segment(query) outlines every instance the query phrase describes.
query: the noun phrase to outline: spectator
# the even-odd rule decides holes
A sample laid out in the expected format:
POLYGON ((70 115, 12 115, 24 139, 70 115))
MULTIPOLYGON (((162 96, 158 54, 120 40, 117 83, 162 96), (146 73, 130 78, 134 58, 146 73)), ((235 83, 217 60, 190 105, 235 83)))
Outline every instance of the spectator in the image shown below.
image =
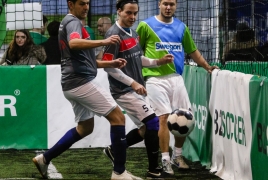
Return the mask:
MULTIPOLYGON (((108 17, 103 17, 99 18, 99 19, 97 23, 97 28, 100 36, 101 35, 103 37, 104 37, 107 31, 112 25, 111 19, 108 17)), ((97 59, 101 59, 103 55, 103 47, 97 47, 99 48, 95 48, 95 55, 97 59)))
POLYGON ((35 45, 30 35, 28 30, 21 29, 23 30, 17 30, 14 35, 14 37, 10 44, 8 48, 5 52, 0 62, 1 65, 36 65, 44 63, 45 59, 46 59, 46 55, 45 51, 43 47, 38 45, 35 45))
POLYGON ((108 17, 103 17, 99 18, 99 19, 97 23, 97 27, 99 34, 100 35, 104 37, 107 31, 112 25, 111 19, 108 17))
POLYGON ((81 21, 84 27, 87 31, 89 33, 90 37, 91 40, 95 40, 96 38, 95 39, 95 34, 92 28, 90 28, 87 24, 85 19, 81 20, 81 21))
POLYGON ((226 43, 223 54, 223 60, 222 62, 224 65, 225 61, 236 60, 254 60, 255 55, 255 48, 258 44, 258 43, 255 38, 255 34, 254 30, 250 28, 246 22, 242 22, 237 24, 237 31, 235 35, 231 40, 226 43))
POLYGON ((30 34, 32 38, 34 43, 38 45, 45 42, 46 40, 47 42, 47 38, 44 36, 48 22, 48 18, 47 20, 46 16, 43 15, 43 26, 40 27, 42 28, 35 28, 30 31, 30 34))
POLYGON ((57 21, 53 21, 51 22, 50 22, 47 28, 49 35, 50 36, 47 41, 41 44, 44 48, 47 56, 46 60, 44 64, 48 65, 51 64, 60 64, 61 62, 61 57, 58 40, 58 33, 60 24, 61 23, 57 21))

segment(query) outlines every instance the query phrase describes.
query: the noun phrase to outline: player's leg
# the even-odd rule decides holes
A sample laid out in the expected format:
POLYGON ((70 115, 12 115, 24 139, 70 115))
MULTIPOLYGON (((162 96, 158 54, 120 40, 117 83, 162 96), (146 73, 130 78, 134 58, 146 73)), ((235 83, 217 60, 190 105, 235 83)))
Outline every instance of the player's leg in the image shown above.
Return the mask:
POLYGON ((73 128, 66 132, 66 134, 50 149, 43 154, 44 155, 44 159, 46 164, 49 164, 52 159, 58 156, 65 151, 70 148, 73 144, 81 139, 86 136, 92 133, 93 131, 94 123, 94 119, 92 118, 87 120, 79 122, 78 123, 77 127, 73 128))
POLYGON ((125 124, 125 118, 120 108, 118 106, 110 112, 106 117, 107 119, 111 124, 110 139, 111 137, 111 146, 113 150, 114 164, 114 171, 113 171, 111 179, 126 179, 141 180, 141 178, 135 176, 125 170, 126 154, 126 145, 125 124))
MULTIPOLYGON (((140 142, 143 141, 144 137, 146 133, 146 126, 141 121, 148 116, 153 113, 154 114, 152 109, 151 108, 147 103, 144 98, 144 97, 137 94, 134 91, 120 96, 116 101, 120 107, 122 107, 126 112, 130 118, 137 126, 137 128, 133 129, 129 132, 126 134, 127 147, 131 146, 140 142)), ((109 146, 104 149, 104 152, 110 159, 113 163, 113 150, 111 146, 109 146)), ((156 143, 157 146, 155 151, 158 151, 158 139, 156 143)), ((157 135, 157 130, 156 132, 156 137, 157 135)), ((157 121, 158 123, 158 118, 157 121)))
MULTIPOLYGON (((158 136, 159 124, 159 119, 154 112, 149 103, 144 96, 139 95, 133 91, 121 96, 116 101, 126 112, 131 119, 138 128, 140 133, 135 133, 135 136, 132 129, 128 134, 133 133, 130 139, 134 139, 131 141, 134 142, 136 137, 140 141, 143 136, 146 149, 148 160, 149 165, 146 177, 154 179, 161 178, 170 178, 170 176, 164 172, 162 172, 162 169, 159 169, 158 162, 159 140, 158 136)), ((134 145, 129 143, 128 143, 128 145, 134 145)), ((129 141, 129 139, 126 140, 129 141)))
MULTIPOLYGON (((145 126, 141 126, 141 128, 135 128, 130 131, 126 134, 126 139, 127 143, 126 147, 128 148, 128 147, 138 143, 142 141, 143 141, 144 137, 144 135, 146 128, 145 126)), ((111 145, 108 145, 103 151, 103 152, 110 160, 111 161, 113 166, 114 166, 114 158, 113 149, 111 145)))
MULTIPOLYGON (((172 104, 173 109, 171 110, 175 110, 177 108, 182 108, 191 110, 191 105, 187 91, 182 76, 178 75, 175 75, 170 81, 170 83, 174 86, 174 90, 172 104)), ((180 169, 189 169, 189 166, 186 164, 182 155, 182 148, 186 138, 184 137, 176 137, 174 136, 175 141, 173 149, 172 158, 171 163, 180 169)))
POLYGON ((174 173, 173 169, 172 169, 170 160, 171 160, 169 153, 169 148, 170 134, 167 125, 167 119, 169 115, 172 111, 171 107, 170 96, 172 96, 172 88, 174 87, 170 86, 170 85, 168 81, 168 77, 149 77, 146 82, 147 94, 150 103, 157 116, 159 117, 159 130, 158 134, 159 138, 159 144, 161 152, 163 169, 167 174, 173 175, 174 173))
POLYGON ((146 100, 144 96, 139 95, 133 91, 123 95, 117 99, 117 103, 123 108, 134 123, 138 128, 133 130, 128 133, 127 137, 127 141, 130 141, 129 146, 136 144, 144 139, 148 160, 148 171, 154 173, 156 168, 158 167, 158 160, 159 140, 158 136, 159 124, 159 120, 150 105, 146 100))
POLYGON ((173 149, 172 158, 171 163, 179 169, 189 169, 189 167, 184 160, 183 156, 182 155, 182 148, 185 141, 186 137, 178 137, 174 136, 175 141, 173 149))
MULTIPOLYGON (((143 141, 146 128, 144 125, 140 120, 135 120, 139 123, 138 125, 136 124, 138 128, 135 128, 128 132, 126 136, 127 144, 127 148, 142 141, 143 141)), ((126 107, 128 107, 132 108, 136 106, 132 103, 132 101, 137 99, 136 96, 126 94, 124 95, 123 95, 115 101, 117 102, 119 106, 124 108, 124 110, 129 109, 126 107)), ((113 165, 113 151, 111 145, 110 145, 106 147, 103 152, 112 162, 113 165)), ((137 118, 131 115, 131 113, 127 112, 128 115, 132 120, 137 118)), ((132 94, 131 92, 130 94, 132 94)))
POLYGON ((125 117, 122 112, 120 108, 119 108, 109 92, 108 92, 100 86, 96 80, 91 81, 92 87, 96 89, 96 91, 92 93, 92 96, 90 104, 85 103, 84 105, 88 107, 92 111, 96 113, 97 115, 106 117, 106 119, 110 122, 111 126, 110 133, 110 137, 112 145, 114 152, 114 166, 111 179, 141 179, 133 175, 125 170, 126 154, 126 146, 125 123, 125 117))
POLYGON ((127 142, 130 141, 129 146, 136 144, 144 139, 144 141, 147 153, 149 165, 148 170, 153 172, 158 166, 158 160, 159 140, 158 136, 159 124, 159 120, 148 102, 146 102, 145 97, 137 94, 137 93, 133 91, 119 97, 116 102, 123 108, 134 123, 140 129, 134 133, 133 130, 128 133, 127 138, 128 136, 127 142))
POLYGON ((88 101, 90 101, 90 94, 89 92, 85 93, 85 89, 88 88, 88 84, 87 84, 77 88, 69 91, 65 91, 64 94, 65 96, 69 101, 72 105, 75 115, 75 121, 79 124, 75 127, 66 132, 66 134, 62 136, 60 140, 51 148, 43 154, 41 154, 32 159, 34 160, 33 161, 43 178, 47 178, 47 169, 50 162, 53 158, 55 158, 71 147, 74 143, 78 141, 84 137, 92 133, 94 126, 94 113, 89 111, 85 106, 81 105, 79 97, 78 99, 79 94, 84 93, 84 95, 83 100, 87 102, 88 101))
POLYGON ((169 147, 170 135, 169 130, 167 125, 167 121, 169 114, 159 115, 159 120, 160 126, 158 136, 159 134, 159 143, 160 149, 162 153, 161 152, 162 158, 162 164, 165 172, 169 173, 170 174, 174 174, 174 172, 171 166, 171 160, 169 152, 169 147))

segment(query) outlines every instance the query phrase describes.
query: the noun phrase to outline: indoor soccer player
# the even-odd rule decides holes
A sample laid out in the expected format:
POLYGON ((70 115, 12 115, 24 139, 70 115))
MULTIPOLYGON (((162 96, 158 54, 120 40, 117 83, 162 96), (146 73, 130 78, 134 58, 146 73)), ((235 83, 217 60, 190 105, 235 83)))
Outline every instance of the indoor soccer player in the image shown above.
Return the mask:
POLYGON ((95 56, 94 47, 105 45, 116 44, 120 43, 120 38, 116 35, 115 35, 103 40, 90 40, 90 36, 80 21, 86 18, 89 10, 89 0, 67 0, 69 12, 63 19, 60 25, 59 32, 59 43, 61 46, 61 83, 64 95, 72 105, 75 116, 75 120, 78 124, 77 126, 69 130, 54 146, 44 153, 33 158, 33 161, 43 178, 47 178, 47 173, 48 165, 53 158, 55 158, 68 149, 76 142, 88 135, 91 134, 94 128, 94 115, 103 116, 107 118, 111 125, 111 129, 110 136, 114 153, 114 166, 111 179, 134 180, 140 180, 141 178, 135 176, 125 170, 126 154, 125 118, 121 110, 116 103, 109 92, 103 89, 96 81, 97 67, 105 68, 106 67, 120 67, 125 65, 126 62, 123 58, 108 62, 97 62, 95 56))
MULTIPOLYGON (((134 30, 130 28, 135 22, 138 11, 138 0, 118 0, 116 6, 119 19, 115 23, 106 33, 105 37, 108 38, 114 35, 119 35, 121 42, 118 44, 111 44, 105 47, 103 57, 103 61, 109 61, 118 58, 124 58, 127 62, 126 66, 121 69, 105 69, 109 75, 109 81, 111 93, 118 105, 124 109, 128 115, 137 126, 138 128, 132 130, 126 135, 127 141, 127 146, 130 146, 144 140, 146 148, 149 164, 148 170, 145 178, 165 178, 170 174, 166 174, 162 170, 158 168, 158 158, 159 140, 158 136, 159 124, 159 120, 150 105, 145 98, 146 94, 146 90, 144 87, 144 80, 142 74, 142 67, 157 67, 160 65, 173 62, 173 56, 169 54, 155 60, 144 57, 141 47, 139 44, 139 39, 137 34, 134 30)), ((109 146, 103 151, 113 162, 113 149, 109 146)))
POLYGON ((183 22, 173 17, 177 6, 177 0, 160 0, 158 4, 160 10, 158 15, 149 18, 141 22, 140 23, 137 29, 140 39, 140 43, 146 57, 156 59, 166 54, 172 54, 174 57, 174 62, 160 67, 152 68, 143 68, 143 75, 146 80, 146 86, 150 103, 155 111, 156 114, 159 118, 160 125, 159 136, 159 143, 162 154, 162 163, 164 171, 170 174, 174 174, 171 163, 180 168, 188 169, 189 167, 184 161, 182 157, 182 148, 185 138, 175 137, 175 145, 173 151, 172 162, 169 155, 169 130, 167 126, 167 120, 170 113, 177 108, 191 109, 191 104, 184 83, 182 76, 184 65, 184 52, 190 55, 191 58, 210 73, 214 69, 218 66, 210 66, 199 52, 192 38, 188 28, 183 22))

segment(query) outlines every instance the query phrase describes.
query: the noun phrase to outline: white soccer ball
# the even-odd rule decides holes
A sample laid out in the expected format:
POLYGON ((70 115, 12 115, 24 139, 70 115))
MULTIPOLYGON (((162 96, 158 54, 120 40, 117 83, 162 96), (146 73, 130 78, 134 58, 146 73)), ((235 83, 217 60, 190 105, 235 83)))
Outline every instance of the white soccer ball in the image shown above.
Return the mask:
POLYGON ((195 124, 195 121, 192 112, 186 109, 179 108, 179 109, 174 110, 169 116, 167 122, 168 127, 171 133, 176 136, 179 137, 184 137, 190 134, 194 128, 195 124))

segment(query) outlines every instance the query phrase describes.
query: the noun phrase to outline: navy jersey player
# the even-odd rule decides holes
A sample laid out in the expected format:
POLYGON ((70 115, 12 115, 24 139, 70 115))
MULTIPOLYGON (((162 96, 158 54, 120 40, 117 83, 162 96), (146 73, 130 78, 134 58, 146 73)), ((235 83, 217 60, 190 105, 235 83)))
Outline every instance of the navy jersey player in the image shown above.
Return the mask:
POLYGON ((96 81, 97 67, 103 68, 108 67, 121 67, 125 65, 126 61, 123 59, 118 59, 111 62, 97 62, 95 58, 94 47, 120 43, 120 38, 116 35, 103 40, 90 40, 90 36, 80 21, 86 18, 89 8, 89 0, 67 0, 69 10, 70 14, 66 15, 61 22, 59 32, 59 41, 61 53, 61 71, 62 75, 61 82, 64 95, 72 105, 75 116, 75 121, 77 122, 77 126, 71 129, 50 149, 43 154, 36 156, 33 161, 43 178, 47 178, 47 171, 50 161, 58 156, 82 138, 92 133, 94 126, 94 115, 105 116, 111 125, 111 131, 110 133, 112 145, 114 152, 114 166, 111 179, 127 179, 131 180, 142 179, 135 176, 125 170, 126 152, 125 119, 123 114, 109 92, 106 92, 96 81))
MULTIPOLYGON (((105 37, 108 38, 114 35, 118 35, 121 41, 120 44, 112 44, 108 45, 104 48, 103 61, 109 61, 118 58, 124 58, 127 62, 126 66, 121 69, 117 69, 105 68, 109 75, 110 90, 113 97, 116 101, 118 105, 124 109, 128 115, 137 126, 137 128, 133 129, 126 135, 127 141, 127 146, 130 146, 144 140, 146 148, 149 163, 148 164, 147 178, 162 178, 167 176, 158 168, 158 158, 159 140, 158 136, 159 124, 159 120, 148 102, 147 104, 145 97, 146 95, 146 90, 144 87, 144 80, 142 74, 142 67, 156 67, 163 64, 170 63, 173 61, 173 56, 169 54, 164 56, 165 57, 156 60, 150 59, 143 56, 143 52, 139 43, 139 38, 137 33, 130 28, 135 22, 138 11, 138 2, 135 0, 118 0, 116 6, 119 19, 115 23, 106 33, 105 37)), ((109 146, 104 149, 104 153, 113 161, 113 149, 109 146)))

